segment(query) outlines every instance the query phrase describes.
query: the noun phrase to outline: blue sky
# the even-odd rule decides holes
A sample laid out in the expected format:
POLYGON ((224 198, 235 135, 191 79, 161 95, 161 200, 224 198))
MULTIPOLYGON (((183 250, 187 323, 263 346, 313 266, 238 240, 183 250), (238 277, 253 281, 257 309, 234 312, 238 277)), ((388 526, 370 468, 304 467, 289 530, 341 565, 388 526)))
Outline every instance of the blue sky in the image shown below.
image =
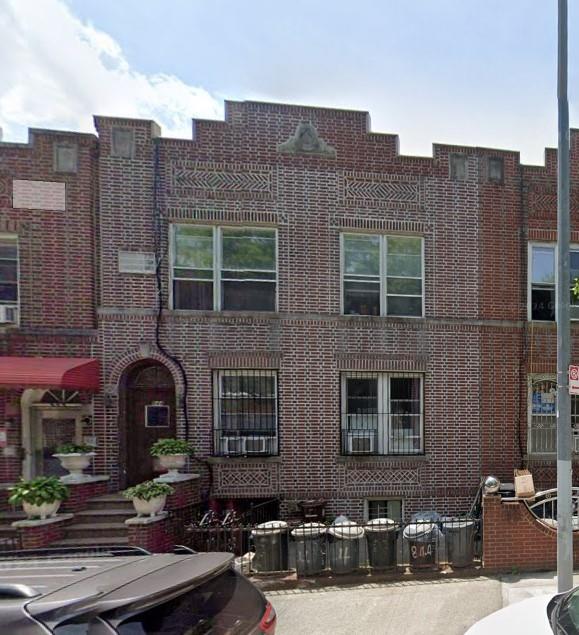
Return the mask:
MULTIPOLYGON (((0 67, 0 121, 6 141, 25 138, 27 125, 91 130, 91 113, 152 117, 158 120, 167 136, 190 136, 190 117, 221 117, 223 99, 255 99, 369 110, 374 130, 399 134, 402 153, 430 155, 433 141, 518 149, 526 163, 542 163, 544 146, 556 146, 556 1, 536 0, 295 0, 291 2, 251 0, 0 0, 0 58, 9 61, 0 67)), ((570 90, 571 124, 579 127, 579 9, 570 1, 570 90)))

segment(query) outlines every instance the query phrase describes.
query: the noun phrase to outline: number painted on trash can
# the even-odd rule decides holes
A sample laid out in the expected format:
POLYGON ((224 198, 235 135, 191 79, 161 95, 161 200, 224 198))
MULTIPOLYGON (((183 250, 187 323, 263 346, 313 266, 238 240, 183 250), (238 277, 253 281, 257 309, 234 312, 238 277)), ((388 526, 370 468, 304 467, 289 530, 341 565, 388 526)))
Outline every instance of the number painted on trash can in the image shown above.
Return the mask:
POLYGON ((432 548, 432 543, 426 543, 428 544, 412 545, 410 549, 412 558, 414 559, 421 558, 428 556, 432 556, 433 553, 432 548))

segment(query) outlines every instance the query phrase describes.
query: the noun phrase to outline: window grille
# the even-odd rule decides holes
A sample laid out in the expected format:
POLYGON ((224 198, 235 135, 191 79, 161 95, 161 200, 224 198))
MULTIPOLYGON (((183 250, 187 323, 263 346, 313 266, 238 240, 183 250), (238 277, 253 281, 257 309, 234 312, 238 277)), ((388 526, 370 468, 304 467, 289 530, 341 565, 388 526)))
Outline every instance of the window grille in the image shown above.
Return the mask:
POLYGON ((409 455, 422 453, 424 448, 423 429, 423 375, 411 373, 402 374, 395 373, 346 372, 342 376, 342 405, 341 448, 344 455, 409 455))
POLYGON ((214 455, 219 456, 265 456, 278 454, 278 399, 277 372, 269 370, 221 370, 214 373, 214 455))

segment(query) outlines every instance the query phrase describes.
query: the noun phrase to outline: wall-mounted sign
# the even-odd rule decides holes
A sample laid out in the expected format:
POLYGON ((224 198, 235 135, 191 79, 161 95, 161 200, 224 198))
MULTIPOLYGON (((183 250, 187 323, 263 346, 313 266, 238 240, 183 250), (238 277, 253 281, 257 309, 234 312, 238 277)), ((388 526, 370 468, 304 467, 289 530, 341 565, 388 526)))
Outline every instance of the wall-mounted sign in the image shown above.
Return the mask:
POLYGON ((155 254, 151 252, 141 252, 119 251, 118 254, 118 268, 120 273, 154 274, 156 270, 156 263, 155 254))
POLYGON ((569 394, 579 394, 579 366, 575 365, 569 365, 569 394))
POLYGON ((170 407, 167 405, 152 404, 145 406, 145 417, 146 427, 161 428, 168 428, 170 425, 170 407))

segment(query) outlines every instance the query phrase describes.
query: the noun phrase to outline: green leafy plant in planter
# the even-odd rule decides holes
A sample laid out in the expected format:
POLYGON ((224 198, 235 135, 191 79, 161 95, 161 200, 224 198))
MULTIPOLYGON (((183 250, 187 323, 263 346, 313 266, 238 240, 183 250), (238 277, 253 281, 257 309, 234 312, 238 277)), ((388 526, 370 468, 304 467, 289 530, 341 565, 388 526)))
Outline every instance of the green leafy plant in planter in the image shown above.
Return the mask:
POLYGON ((183 440, 167 438, 157 440, 151 447, 150 452, 151 456, 156 457, 167 455, 190 455, 193 451, 191 444, 188 442, 183 440))
POLYGON ((149 501, 154 498, 165 496, 172 494, 174 491, 173 487, 165 483, 161 483, 151 480, 150 480, 128 488, 129 489, 124 490, 123 494, 126 498, 131 499, 137 498, 142 500, 149 501))
POLYGON ((69 497, 69 488, 55 476, 49 477, 38 477, 28 481, 22 480, 10 489, 9 503, 14 504, 21 504, 25 512, 29 518, 39 518, 43 519, 54 516, 57 512, 61 502, 69 497))
POLYGON ((61 445, 56 448, 55 454, 86 454, 94 452, 95 448, 91 445, 83 444, 66 443, 61 445))
POLYGON ((173 482, 184 479, 184 475, 180 474, 179 470, 184 468, 186 464, 188 455, 192 454, 193 450, 189 442, 183 440, 168 438, 164 438, 156 441, 150 449, 150 453, 153 457, 157 457, 160 467, 168 471, 160 478, 173 482))
POLYGON ((9 489, 11 493, 9 499, 9 503, 14 504, 20 504, 24 502, 36 505, 40 505, 44 503, 49 503, 66 500, 69 495, 69 488, 54 475, 49 477, 38 477, 28 481, 22 479, 14 486, 9 489))
POLYGON ((150 480, 129 488, 123 492, 124 496, 132 500, 134 506, 138 516, 147 515, 152 517, 162 511, 165 505, 166 497, 175 491, 170 485, 150 480))

